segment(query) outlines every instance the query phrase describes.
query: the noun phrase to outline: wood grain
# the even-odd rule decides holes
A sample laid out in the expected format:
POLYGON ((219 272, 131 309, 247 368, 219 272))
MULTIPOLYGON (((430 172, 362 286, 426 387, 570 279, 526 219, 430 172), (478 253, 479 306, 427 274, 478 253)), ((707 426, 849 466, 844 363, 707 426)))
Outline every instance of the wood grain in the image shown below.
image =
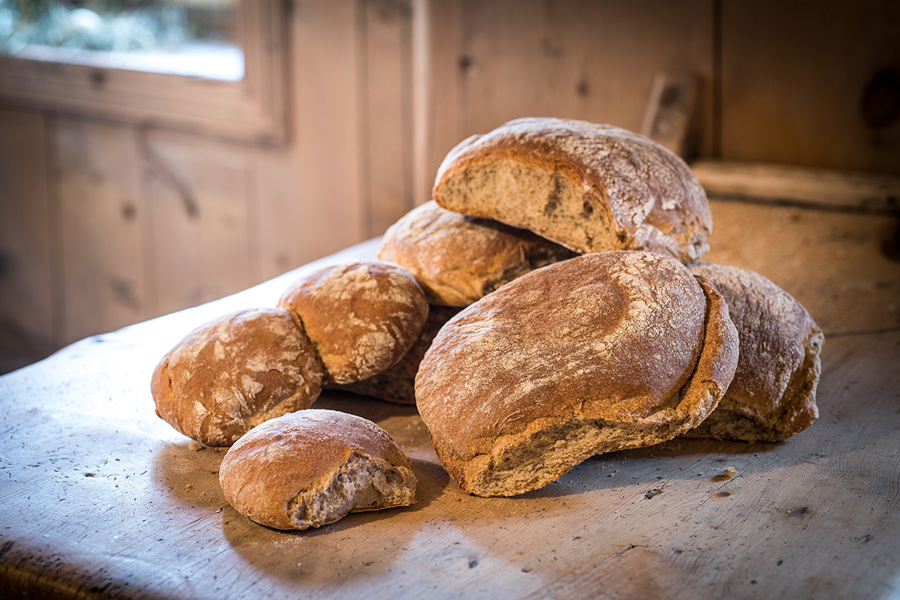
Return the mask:
MULTIPOLYGON (((722 160, 757 161, 900 174, 900 115, 894 107, 893 118, 873 127, 867 124, 864 93, 879 72, 888 72, 900 79, 897 30, 900 25, 900 4, 878 0, 868 0, 850 3, 837 0, 786 3, 770 0, 762 2, 722 2, 722 160)), ((896 107, 899 101, 895 84, 893 93, 884 88, 879 102, 896 107)))
POLYGON ((804 305, 826 334, 826 344, 829 336, 878 331, 900 327, 900 262, 884 252, 899 224, 896 217, 821 211, 799 208, 747 204, 713 199, 711 203, 714 227, 710 239, 710 252, 702 259, 755 270, 784 289, 804 305))
POLYGON ((6 372, 48 355, 56 346, 56 311, 61 308, 61 299, 54 296, 53 268, 55 258, 52 251, 51 232, 52 209, 50 195, 51 171, 48 164, 47 131, 45 116, 38 111, 2 109, 0 113, 0 140, 0 196, 0 372, 6 372))
POLYGON ((842 211, 889 215, 897 215, 900 211, 900 176, 842 171, 830 169, 728 161, 698 161, 691 164, 692 170, 709 195, 752 202, 766 202, 842 211))
POLYGON ((700 0, 675 4, 650 0, 629 3, 570 0, 549 3, 533 0, 526 2, 497 1, 465 3, 465 54, 470 64, 464 72, 463 99, 464 128, 467 134, 487 131, 510 119, 525 116, 551 116, 575 118, 615 125, 636 131, 640 129, 655 76, 660 72, 679 71, 694 73, 706 83, 698 95, 703 117, 701 151, 708 153, 711 143, 711 123, 712 39, 712 2, 700 0))
POLYGON ((415 205, 412 189, 412 93, 411 4, 405 0, 366 0, 365 5, 364 53, 365 91, 364 97, 366 153, 364 181, 367 195, 365 199, 365 238, 380 235, 415 205))
POLYGON ((171 132, 153 131, 138 134, 146 137, 141 141, 142 186, 147 197, 150 238, 147 243, 157 310, 166 313, 197 305, 243 289, 257 282, 254 278, 255 224, 255 164, 244 147, 219 144, 206 139, 171 132))
POLYGON ((440 163, 449 150, 464 138, 461 107, 463 71, 468 63, 463 50, 463 0, 449 0, 438 2, 431 0, 413 0, 413 66, 414 172, 413 176, 415 200, 417 204, 430 200, 435 177, 440 163))
POLYGON ((90 121, 72 117, 59 119, 56 131, 58 186, 62 278, 64 287, 64 328, 61 336, 64 343, 140 321, 144 315, 153 313, 148 287, 145 259, 144 227, 146 216, 140 188, 140 165, 135 147, 134 128, 90 121))
MULTIPOLYGON (((271 304, 300 272, 295 271, 225 299, 74 344, 48 360, 0 378, 0 418, 3 434, 0 478, 0 582, 9 593, 158 598, 284 597, 367 598, 637 597, 646 598, 890 598, 900 591, 900 414, 898 410, 900 330, 892 313, 881 313, 880 332, 856 331, 856 315, 823 309, 831 333, 826 337, 818 396, 821 417, 810 429, 779 445, 676 440, 654 447, 593 457, 543 489, 514 498, 481 499, 461 493, 438 465, 428 435, 414 408, 328 392, 315 405, 364 415, 386 428, 413 459, 420 484, 417 504, 405 509, 356 514, 314 531, 291 534, 256 526, 226 504, 216 481, 223 450, 197 448, 154 415, 148 381, 157 359, 192 327, 237 308, 271 304)), ((714 203, 718 254, 765 273, 803 299, 823 298, 817 312, 844 281, 873 284, 873 271, 860 269, 861 261, 876 259, 873 242, 863 239, 888 218, 867 216, 824 221, 780 207, 714 203), (757 225, 758 245, 744 250, 746 237, 728 233, 757 225), (792 269, 820 270, 821 275, 782 279, 792 269), (836 260, 842 248, 860 260, 836 260)), ((326 260, 373 256, 378 239, 326 260)), ((896 298, 894 291, 874 286, 865 292, 896 298)))
POLYGON ((256 155, 259 172, 257 181, 258 215, 256 235, 260 241, 260 273, 263 278, 272 277, 365 239, 365 207, 363 203, 362 162, 364 138, 361 131, 360 78, 361 41, 359 8, 356 3, 302 0, 294 3, 290 23, 292 76, 294 80, 291 104, 292 121, 290 146, 282 149, 260 149, 256 155))

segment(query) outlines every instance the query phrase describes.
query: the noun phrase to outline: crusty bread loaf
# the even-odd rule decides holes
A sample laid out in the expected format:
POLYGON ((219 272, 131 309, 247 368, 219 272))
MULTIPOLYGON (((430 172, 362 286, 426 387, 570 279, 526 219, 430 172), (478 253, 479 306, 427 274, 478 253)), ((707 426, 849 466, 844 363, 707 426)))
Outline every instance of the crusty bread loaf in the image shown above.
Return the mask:
POLYGON ((441 329, 422 362, 416 380, 416 402, 443 465, 464 491, 483 496, 511 496, 542 487, 594 454, 648 445, 668 440, 698 425, 715 408, 733 376, 737 360, 738 338, 720 294, 672 258, 645 252, 618 251, 579 256, 526 274, 462 310, 441 329))
POLYGON ((416 481, 411 462, 386 431, 367 419, 337 411, 309 409, 270 420, 251 430, 233 445, 222 460, 219 477, 226 500, 239 512, 255 522, 276 529, 304 529, 334 522, 351 512, 369 511, 412 504, 415 500, 416 481))
POLYGON ((228 446, 254 426, 268 419, 311 406, 319 394, 323 373, 309 341, 286 310, 270 308, 237 311, 210 322, 192 331, 161 359, 152 376, 151 387, 157 414, 183 434, 206 445, 228 446))
POLYGON ((424 326, 418 339, 397 364, 382 372, 364 380, 347 384, 328 384, 323 387, 330 389, 338 389, 372 397, 399 404, 415 404, 415 378, 421 361, 441 327, 458 312, 459 308, 442 306, 431 306, 424 326))
POLYGON ((580 253, 625 249, 653 251, 671 255, 686 263, 699 259, 708 249, 708 238, 713 225, 706 193, 683 160, 662 146, 642 136, 620 128, 567 119, 527 118, 513 120, 486 134, 473 136, 460 143, 447 155, 437 173, 432 197, 444 208, 468 215, 485 217, 530 230, 580 253))
POLYGON ((387 230, 382 239, 378 254, 379 259, 397 263, 411 273, 421 285, 430 304, 462 307, 467 306, 505 283, 539 267, 575 256, 573 252, 528 231, 516 228, 491 220, 467 216, 441 208, 433 201, 429 201, 406 214, 387 230))
POLYGON ((740 341, 739 358, 735 376, 718 407, 700 426, 688 432, 685 436, 751 441, 781 441, 808 428, 818 416, 815 394, 821 370, 820 354, 824 341, 824 334, 803 306, 784 290, 760 274, 733 266, 708 263, 696 263, 688 266, 692 272, 708 279, 725 298, 740 341))
POLYGON ((351 262, 327 266, 298 279, 279 300, 278 306, 289 310, 299 321, 314 346, 326 372, 326 382, 349 383, 370 377, 396 364, 418 338, 428 313, 428 305, 424 293, 411 274, 396 265, 382 262, 351 262))

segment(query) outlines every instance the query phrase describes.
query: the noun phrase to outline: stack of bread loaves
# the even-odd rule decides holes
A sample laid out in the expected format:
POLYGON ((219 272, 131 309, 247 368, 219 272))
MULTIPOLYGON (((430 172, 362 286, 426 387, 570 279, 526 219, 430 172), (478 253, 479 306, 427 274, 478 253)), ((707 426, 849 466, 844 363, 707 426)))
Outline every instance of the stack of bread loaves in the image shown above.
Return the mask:
POLYGON ((441 463, 463 490, 479 496, 511 496, 540 488, 594 454, 655 444, 680 436, 778 442, 807 428, 818 416, 815 400, 823 335, 799 302, 761 275, 734 267, 697 262, 707 252, 713 222, 706 194, 684 161, 653 141, 620 128, 572 120, 527 118, 512 121, 491 132, 462 141, 439 166, 432 199, 404 216, 384 234, 376 262, 331 266, 300 279, 273 308, 231 314, 194 331, 163 358, 151 386, 159 415, 185 434, 208 445, 232 445, 219 472, 227 500, 251 519, 278 528, 303 528, 333 521, 350 511, 411 504, 416 482, 407 459, 383 429, 339 413, 307 410, 323 387, 336 387, 400 403, 416 403, 441 463))
POLYGON ((679 436, 777 442, 807 428, 817 416, 815 393, 820 371, 821 331, 797 300, 760 275, 734 267, 695 262, 707 252, 713 219, 704 191, 684 161, 653 141, 623 129, 573 120, 527 118, 509 122, 489 133, 464 140, 447 155, 437 174, 432 201, 408 214, 387 231, 378 257, 406 267, 419 281, 432 303, 466 306, 439 331, 417 369, 415 400, 443 465, 463 489, 477 495, 508 497, 541 487, 593 454, 653 444, 679 436))
POLYGON ((416 481, 411 464, 393 439, 375 423, 345 413, 323 410, 307 411, 321 392, 321 386, 330 382, 345 384, 375 376, 399 362, 419 338, 429 310, 424 294, 412 276, 400 267, 382 262, 358 262, 326 266, 299 279, 282 295, 277 308, 245 310, 223 316, 192 331, 160 360, 150 385, 158 415, 182 433, 206 445, 231 446, 220 469, 220 479, 226 498, 236 509, 258 523, 281 529, 301 529, 333 522, 350 512, 408 505, 415 500, 416 481))

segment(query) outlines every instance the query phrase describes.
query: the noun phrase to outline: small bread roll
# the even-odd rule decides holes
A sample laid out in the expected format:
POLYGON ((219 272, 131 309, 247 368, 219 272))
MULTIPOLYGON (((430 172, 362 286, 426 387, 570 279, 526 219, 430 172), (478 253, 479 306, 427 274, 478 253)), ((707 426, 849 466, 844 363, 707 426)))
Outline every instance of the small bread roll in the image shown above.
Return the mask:
POLYGON ((620 128, 567 119, 525 118, 511 121, 486 134, 469 137, 450 151, 438 171, 432 197, 444 208, 464 214, 490 218, 537 233, 575 251, 587 253, 622 249, 654 251, 672 256, 687 264, 706 253, 713 220, 706 194, 686 163, 671 151, 645 137, 620 128))
POLYGON ((396 265, 380 262, 354 262, 328 266, 299 279, 281 297, 277 305, 292 312, 302 324, 325 369, 327 382, 348 383, 365 379, 385 370, 398 362, 418 338, 428 313, 428 303, 422 290, 411 274, 396 265))
POLYGON ((461 311, 441 329, 421 364, 416 381, 417 407, 433 441, 440 461, 463 490, 479 496, 512 496, 542 487, 594 454, 650 445, 668 440, 698 425, 715 408, 733 376, 737 361, 737 335, 720 294, 674 259, 646 252, 621 251, 583 255, 524 275, 461 311))
POLYGON ((382 372, 359 382, 341 385, 331 384, 324 386, 328 389, 338 389, 398 404, 415 404, 415 378, 421 361, 441 327, 460 310, 456 307, 431 306, 424 326, 418 339, 397 364, 382 372))
POLYGON ((503 284, 539 267, 575 256, 573 252, 528 231, 507 226, 496 221, 466 216, 443 209, 432 200, 409 212, 388 229, 383 237, 378 256, 382 260, 396 263, 408 270, 419 282, 431 304, 460 307, 467 306, 503 284))
POLYGON ((336 411, 309 409, 270 420, 249 431, 230 448, 223 459, 219 472, 220 483, 226 499, 236 510, 256 523, 281 530, 295 529, 300 530, 335 522, 349 513, 411 505, 414 501, 417 481, 410 461, 387 432, 368 419, 336 411))
POLYGON ((253 427, 269 419, 311 406, 320 393, 323 374, 309 341, 286 310, 270 308, 238 311, 216 319, 192 331, 161 359, 152 375, 151 388, 158 415, 183 434, 206 445, 228 446, 253 427))
POLYGON ((708 279, 724 297, 729 307, 729 314, 737 329, 740 342, 739 358, 735 376, 718 407, 699 427, 687 432, 686 436, 749 441, 781 441, 808 428, 818 417, 816 390, 821 371, 820 353, 824 342, 824 334, 804 307, 785 291, 760 274, 736 267, 710 263, 696 263, 688 267, 692 272, 708 279))

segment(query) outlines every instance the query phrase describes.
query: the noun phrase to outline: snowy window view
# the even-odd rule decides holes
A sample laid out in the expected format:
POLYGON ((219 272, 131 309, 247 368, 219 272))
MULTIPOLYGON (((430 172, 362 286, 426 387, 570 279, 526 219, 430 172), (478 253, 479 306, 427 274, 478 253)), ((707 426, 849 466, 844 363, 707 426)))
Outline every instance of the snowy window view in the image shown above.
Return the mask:
POLYGON ((244 56, 236 40, 237 0, 0 0, 0 53, 32 60, 201 77, 229 81, 240 81, 244 75, 244 56))

